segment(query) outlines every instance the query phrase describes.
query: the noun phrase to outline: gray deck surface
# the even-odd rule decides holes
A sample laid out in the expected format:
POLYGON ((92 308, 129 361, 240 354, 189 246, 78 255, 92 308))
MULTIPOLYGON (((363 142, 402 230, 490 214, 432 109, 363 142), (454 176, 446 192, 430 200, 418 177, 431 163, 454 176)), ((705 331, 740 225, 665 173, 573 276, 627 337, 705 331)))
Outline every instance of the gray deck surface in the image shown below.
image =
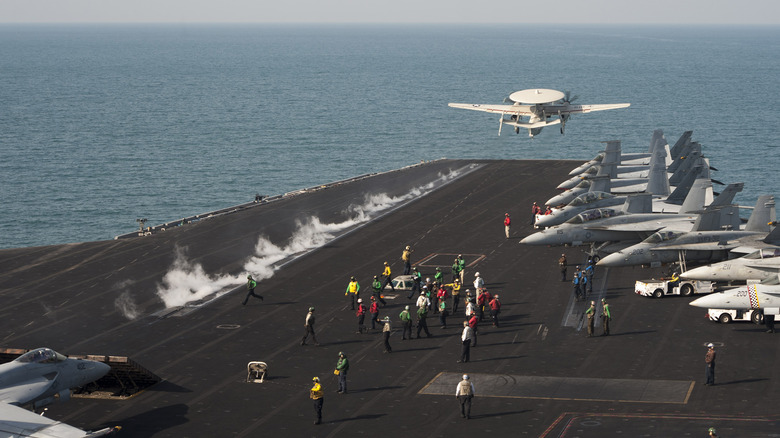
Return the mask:
MULTIPOLYGON (((367 192, 400 196, 472 161, 444 160, 304 194, 142 238, 0 251, 0 346, 22 348, 47 346, 65 354, 96 354, 128 356, 163 378, 163 382, 126 401, 75 399, 48 409, 48 416, 88 430, 120 424, 122 437, 354 436, 468 436, 488 432, 502 436, 588 437, 627 436, 703 436, 711 425, 724 437, 778 436, 779 339, 750 324, 722 325, 706 321, 702 310, 687 305, 687 298, 648 299, 633 294, 633 280, 653 275, 653 271, 636 269, 596 270, 595 297, 607 296, 613 313, 612 336, 587 338, 581 325, 585 302, 573 302, 570 282, 560 282, 556 260, 565 251, 573 264, 586 258, 579 248, 526 247, 517 241, 532 231, 529 225, 531 202, 547 200, 577 161, 473 161, 484 166, 284 266, 257 288, 266 298, 242 307, 242 288, 178 316, 153 316, 164 308, 155 291, 180 251, 209 274, 239 275, 261 235, 282 246, 304 218, 315 215, 324 223, 341 222, 348 205, 362 202, 367 192), (344 291, 350 275, 357 276, 365 292, 386 260, 397 274, 402 270, 400 255, 405 244, 414 247, 413 260, 423 260, 423 276, 431 276, 435 266, 450 264, 452 254, 466 254, 468 281, 480 270, 492 292, 500 293, 503 304, 501 328, 483 324, 469 363, 459 364, 461 315, 451 317, 446 330, 439 328, 435 317, 428 319, 434 337, 401 342, 399 331, 392 336, 393 354, 383 354, 380 334, 357 335, 355 314, 346 305, 344 291), (454 398, 420 392, 442 372, 456 377, 464 372, 488 376, 521 376, 527 379, 591 379, 593 390, 543 392, 547 397, 491 397, 489 388, 478 387, 471 420, 462 420, 454 398), (324 424, 316 427, 308 392, 313 375, 322 378, 325 391, 324 424), (655 388, 685 384, 687 393, 625 395, 634 388, 609 388, 627 380, 655 388), (705 343, 718 344, 717 386, 703 386, 705 343), (349 394, 337 395, 334 368, 339 350, 350 357, 349 394), (306 310, 316 305, 318 346, 299 346, 306 310), (269 378, 262 384, 245 383, 247 362, 257 360, 269 363, 269 378), (122 300, 133 302, 140 316, 129 320, 120 309, 122 300), (513 216, 512 238, 505 239, 502 223, 505 211, 513 216), (648 403, 647 397, 676 403, 648 403)), ((380 311, 396 320, 407 298, 399 295, 380 311)))

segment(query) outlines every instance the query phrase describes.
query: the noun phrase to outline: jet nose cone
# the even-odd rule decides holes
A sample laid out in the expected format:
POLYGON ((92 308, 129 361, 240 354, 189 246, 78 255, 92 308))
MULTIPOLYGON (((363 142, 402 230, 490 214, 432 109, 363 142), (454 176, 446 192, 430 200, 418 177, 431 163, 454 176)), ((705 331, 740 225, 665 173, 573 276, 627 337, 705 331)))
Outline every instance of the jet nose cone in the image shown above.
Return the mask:
POLYGON ((99 379, 105 375, 110 371, 111 367, 107 364, 100 362, 95 361, 90 369, 90 373, 93 381, 99 379))
POLYGON ((726 308, 727 304, 723 298, 723 293, 714 293, 696 299, 689 303, 692 306, 702 308, 726 308))
POLYGON ((608 255, 602 258, 597 262, 597 266, 609 267, 613 267, 622 266, 626 264, 627 259, 627 255, 621 252, 617 252, 608 255))
POLYGON ((543 232, 537 232, 525 237, 525 238, 521 239, 520 243, 530 245, 539 245, 544 244, 544 240, 545 236, 543 232))
POLYGON ((707 266, 703 266, 686 271, 680 274, 681 279, 704 281, 714 279, 711 269, 707 266))

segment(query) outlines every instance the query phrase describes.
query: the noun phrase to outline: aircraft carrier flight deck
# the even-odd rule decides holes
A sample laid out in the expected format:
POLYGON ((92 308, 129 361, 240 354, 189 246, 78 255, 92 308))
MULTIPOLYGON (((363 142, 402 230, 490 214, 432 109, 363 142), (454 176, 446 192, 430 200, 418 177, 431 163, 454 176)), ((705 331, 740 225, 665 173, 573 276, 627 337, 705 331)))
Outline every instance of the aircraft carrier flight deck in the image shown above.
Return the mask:
POLYGON ((582 317, 587 304, 573 299, 571 276, 575 264, 585 262, 586 254, 580 247, 532 247, 518 242, 531 233, 531 205, 555 194, 555 187, 580 161, 438 160, 296 194, 138 238, 0 250, 1 347, 27 349, 47 346, 63 354, 120 357, 157 377, 128 397, 78 398, 49 407, 46 416, 89 431, 119 425, 122 437, 373 436, 437 437, 492 433, 498 436, 561 437, 704 436, 710 426, 726 437, 777 436, 776 384, 780 385, 778 339, 752 323, 719 324, 706 320, 703 310, 689 306, 689 297, 644 298, 634 294, 634 282, 661 272, 637 268, 596 269, 592 300, 608 299, 613 317, 610 336, 587 337, 582 317), (402 273, 401 251, 411 245, 413 263, 428 278, 440 267, 449 280, 451 261, 460 253, 466 258, 465 293, 478 271, 503 303, 500 328, 483 321, 469 363, 459 363, 464 305, 440 328, 436 314, 429 314, 430 337, 402 341, 398 315, 405 305, 415 306, 405 292, 388 292, 379 316, 393 319, 392 353, 383 353, 381 329, 361 335, 344 293, 351 275, 360 281, 362 298, 369 297, 371 281, 388 261, 395 276, 402 273), (462 419, 454 388, 464 372, 471 376, 476 392, 470 419, 462 419), (315 249, 290 246, 308 226, 335 238, 315 249), (316 425, 309 390, 314 375, 321 379, 325 393, 322 425, 316 425), (379 205, 384 201, 366 201, 374 194, 395 204, 369 221, 352 221, 362 204, 379 205), (715 386, 704 386, 704 356, 708 342, 716 344, 718 359, 715 386), (348 394, 338 394, 334 371, 339 351, 349 357, 348 394), (315 307, 317 345, 300 345, 308 307, 315 307), (262 383, 247 383, 247 363, 267 362, 269 372, 262 383), (244 304, 246 271, 259 278, 256 292, 264 297, 244 304), (568 281, 562 283, 556 260, 565 252, 570 264, 568 281), (177 304, 176 294, 200 293, 195 302, 177 304), (504 237, 504 213, 512 215, 511 237, 504 237), (350 224, 330 231, 327 224, 350 224), (275 260, 272 248, 284 249, 275 260))

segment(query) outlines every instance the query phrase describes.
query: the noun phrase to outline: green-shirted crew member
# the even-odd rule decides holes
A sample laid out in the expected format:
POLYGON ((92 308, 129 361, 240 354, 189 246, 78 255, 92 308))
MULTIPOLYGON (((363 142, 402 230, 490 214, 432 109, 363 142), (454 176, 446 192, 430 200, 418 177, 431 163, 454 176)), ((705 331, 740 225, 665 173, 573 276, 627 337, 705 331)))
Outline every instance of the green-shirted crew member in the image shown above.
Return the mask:
POLYGON ((595 301, 591 301, 590 307, 585 311, 585 315, 587 316, 588 322, 587 321, 588 327, 588 337, 592 337, 594 328, 595 316, 595 301))
POLYGON ((381 293, 382 289, 382 284, 378 277, 374 275, 372 283, 372 293, 374 298, 377 302, 381 302, 384 307, 387 303, 383 298, 381 293))

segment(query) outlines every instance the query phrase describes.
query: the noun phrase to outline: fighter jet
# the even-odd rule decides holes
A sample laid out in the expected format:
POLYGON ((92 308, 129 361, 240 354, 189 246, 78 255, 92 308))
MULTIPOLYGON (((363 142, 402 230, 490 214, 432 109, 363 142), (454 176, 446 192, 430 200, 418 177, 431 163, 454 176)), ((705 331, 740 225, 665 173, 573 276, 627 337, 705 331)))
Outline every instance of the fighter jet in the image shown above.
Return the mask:
POLYGON ((747 248, 755 249, 780 243, 780 226, 771 232, 769 223, 774 223, 776 218, 774 196, 760 196, 744 230, 700 231, 700 226, 703 216, 698 219, 693 231, 685 232, 664 230, 655 233, 640 243, 609 255, 601 259, 596 265, 609 267, 647 265, 653 267, 678 261, 719 261, 728 258, 728 251, 738 249, 743 252, 747 248))
POLYGON ((692 280, 719 281, 725 282, 757 280, 764 283, 771 282, 776 285, 780 279, 780 248, 763 248, 742 257, 698 267, 684 272, 680 274, 680 278, 692 280))
MULTIPOLYGON (((650 194, 629 195, 622 209, 601 209, 589 210, 578 215, 563 224, 554 226, 525 237, 520 243, 532 245, 572 245, 593 244, 601 242, 608 242, 612 245, 621 241, 623 248, 632 242, 637 243, 662 229, 686 230, 690 231, 701 213, 717 215, 701 227, 719 230, 728 223, 733 228, 739 228, 738 218, 733 215, 724 215, 721 207, 731 205, 736 194, 742 190, 743 183, 728 185, 704 212, 704 197, 699 195, 700 189, 691 191, 681 207, 679 213, 645 213, 646 205, 650 203, 650 194), (645 204, 644 208, 635 206, 635 204, 645 204)), ((705 178, 700 178, 696 181, 702 188, 711 183, 705 178)), ((617 250, 622 248, 613 246, 609 249, 617 250)), ((606 250, 606 247, 598 249, 606 250)))
POLYGON ((755 284, 742 286, 710 294, 697 299, 691 302, 690 305, 696 307, 741 310, 761 309, 764 315, 776 315, 780 314, 780 286, 776 285, 755 284))
POLYGON ((110 366, 100 362, 89 360, 68 358, 48 348, 38 348, 22 355, 10 362, 0 365, 0 436, 18 437, 66 438, 105 436, 117 428, 106 428, 90 433, 57 421, 52 420, 27 410, 22 407, 28 405, 35 409, 48 405, 56 401, 68 401, 72 388, 81 387, 98 379, 108 373, 110 366))
POLYGON ((656 129, 653 133, 653 137, 650 140, 650 148, 649 152, 643 153, 634 153, 626 154, 619 148, 615 150, 609 149, 619 145, 611 145, 607 142, 607 148, 592 159, 583 163, 572 170, 568 175, 575 176, 585 172, 592 167, 599 165, 610 159, 606 156, 611 152, 616 152, 616 164, 620 165, 631 166, 648 165, 657 148, 667 146, 669 146, 664 136, 664 132, 660 129, 656 129))
MULTIPOLYGON (((702 172, 709 167, 705 158, 697 159, 698 165, 692 168, 691 172, 686 173, 686 177, 672 193, 666 174, 665 166, 661 163, 653 168, 648 181, 647 192, 657 196, 653 201, 653 207, 651 211, 660 212, 678 212, 681 205, 692 189, 698 175, 696 172, 702 172)), ((549 227, 561 224, 582 212, 592 209, 617 206, 624 203, 627 196, 619 196, 609 193, 597 191, 592 191, 580 195, 567 205, 559 209, 553 209, 551 214, 537 215, 535 223, 536 228, 549 227)), ((704 190, 703 194, 706 200, 705 204, 712 201, 712 189, 710 184, 709 188, 695 188, 695 190, 704 190)))

